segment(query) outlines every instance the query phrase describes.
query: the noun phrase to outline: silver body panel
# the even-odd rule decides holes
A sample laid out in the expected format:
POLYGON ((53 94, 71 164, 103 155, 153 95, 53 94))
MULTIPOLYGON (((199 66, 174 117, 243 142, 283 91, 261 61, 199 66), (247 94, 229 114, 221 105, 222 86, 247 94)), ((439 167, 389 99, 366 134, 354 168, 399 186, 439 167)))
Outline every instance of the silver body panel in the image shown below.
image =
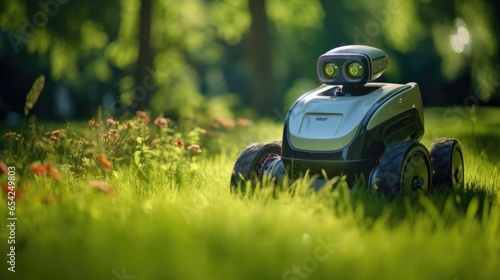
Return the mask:
POLYGON ((416 109, 423 121, 423 107, 418 85, 413 82, 405 85, 397 84, 369 83, 366 87, 380 87, 374 91, 368 94, 360 96, 332 96, 324 93, 331 90, 337 86, 322 86, 305 94, 291 109, 288 128, 289 143, 298 150, 313 151, 335 151, 346 147, 355 137, 364 119, 375 104, 382 102, 384 103, 371 115, 366 127, 369 130, 389 119, 411 109, 416 109), (401 92, 389 98, 395 92, 401 92))

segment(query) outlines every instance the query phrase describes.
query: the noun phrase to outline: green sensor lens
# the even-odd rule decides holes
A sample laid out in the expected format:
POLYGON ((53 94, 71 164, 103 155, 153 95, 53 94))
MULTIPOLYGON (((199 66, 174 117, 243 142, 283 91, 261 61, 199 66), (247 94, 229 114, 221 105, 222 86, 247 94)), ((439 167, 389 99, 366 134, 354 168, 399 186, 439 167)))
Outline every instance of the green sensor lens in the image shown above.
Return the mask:
POLYGON ((324 71, 327 76, 331 78, 333 78, 337 77, 338 73, 338 67, 333 63, 326 63, 324 67, 324 71))
POLYGON ((364 72, 363 66, 360 63, 356 62, 352 62, 348 67, 348 72, 351 77, 355 79, 358 79, 362 77, 364 72))

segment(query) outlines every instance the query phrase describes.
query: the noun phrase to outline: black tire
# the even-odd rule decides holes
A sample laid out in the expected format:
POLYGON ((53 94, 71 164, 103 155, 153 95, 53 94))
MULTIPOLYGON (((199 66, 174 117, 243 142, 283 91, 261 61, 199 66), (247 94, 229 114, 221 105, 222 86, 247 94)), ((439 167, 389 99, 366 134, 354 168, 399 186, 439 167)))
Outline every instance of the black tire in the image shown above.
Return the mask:
POLYGON ((261 176, 263 163, 266 159, 274 157, 281 157, 281 141, 273 141, 275 142, 263 143, 255 143, 247 146, 239 156, 234 165, 231 177, 231 191, 236 191, 240 183, 249 180, 260 180, 261 176))
POLYGON ((431 147, 430 155, 433 167, 434 176, 433 177, 433 187, 443 187, 460 188, 464 186, 464 166, 462 149, 460 144, 456 139, 448 138, 442 138, 434 141, 431 147))
POLYGON ((397 142, 388 146, 384 152, 381 158, 375 182, 376 189, 385 195, 395 195, 399 193, 407 194, 411 194, 423 191, 427 191, 432 181, 432 167, 428 150, 420 143, 411 141, 409 142, 397 142))

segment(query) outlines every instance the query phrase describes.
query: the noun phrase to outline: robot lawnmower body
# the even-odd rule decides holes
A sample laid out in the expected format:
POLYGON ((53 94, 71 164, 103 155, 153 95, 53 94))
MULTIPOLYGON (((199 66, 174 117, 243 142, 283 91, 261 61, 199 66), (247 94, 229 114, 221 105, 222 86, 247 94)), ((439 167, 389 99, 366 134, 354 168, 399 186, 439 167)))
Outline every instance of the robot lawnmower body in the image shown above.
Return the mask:
MULTIPOLYGON (((463 156, 461 146, 457 140, 448 138, 439 139, 433 142, 430 153, 419 141, 424 134, 424 120, 422 100, 417 83, 399 84, 371 82, 382 75, 388 64, 388 58, 384 52, 376 48, 365 46, 346 46, 334 49, 320 56, 317 62, 317 74, 322 85, 302 95, 291 107, 286 115, 282 140, 268 143, 255 143, 247 147, 239 156, 234 166, 231 178, 231 189, 236 189, 241 181, 250 180, 261 180, 266 176, 280 180, 285 176, 295 180, 309 171, 309 175, 320 174, 319 178, 347 175, 348 181, 353 182, 357 176, 363 175, 369 186, 384 194, 410 193, 428 190, 431 186, 444 185, 456 187, 463 185, 464 179, 463 156)), ((324 180, 318 179, 314 187, 321 187, 324 180)))

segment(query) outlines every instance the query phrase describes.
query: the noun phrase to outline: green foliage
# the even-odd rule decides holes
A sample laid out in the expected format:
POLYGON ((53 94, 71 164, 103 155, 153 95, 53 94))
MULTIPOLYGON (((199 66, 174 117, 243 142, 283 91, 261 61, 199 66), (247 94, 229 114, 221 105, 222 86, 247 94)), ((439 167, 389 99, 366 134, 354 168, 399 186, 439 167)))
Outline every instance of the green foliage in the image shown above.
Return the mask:
MULTIPOLYGON (((169 120, 159 117, 151 125, 148 114, 142 112, 123 123, 97 116, 89 123, 68 125, 64 131, 51 131, 50 136, 33 126, 21 136, 1 140, 4 145, 1 158, 7 166, 16 166, 17 199, 16 203, 16 272, 14 279, 51 279, 56 271, 60 278, 82 279, 113 278, 125 271, 128 276, 147 279, 268 279, 319 278, 364 279, 375 276, 386 279, 429 279, 494 278, 499 274, 500 248, 499 165, 497 120, 498 109, 478 108, 474 113, 477 118, 474 137, 470 136, 468 118, 447 119, 447 111, 471 109, 460 107, 426 110, 426 134, 423 142, 428 146, 434 137, 446 136, 460 139, 464 148, 466 188, 453 190, 435 190, 414 199, 404 198, 388 201, 363 187, 361 180, 349 189, 343 178, 330 178, 326 187, 318 192, 310 190, 311 178, 306 176, 286 187, 265 183, 259 186, 252 195, 235 195, 229 192, 229 177, 234 161, 245 142, 269 140, 280 134, 281 125, 264 122, 244 128, 232 128, 228 119, 210 123, 205 132, 186 119, 176 128, 169 120), (201 154, 185 147, 193 143, 202 143, 207 131, 229 134, 210 137, 219 139, 229 149, 216 151, 203 144, 201 154), (66 152, 80 156, 86 172, 79 173, 64 166, 74 164, 66 152), (12 153, 10 145, 21 141, 33 143, 42 142, 44 147, 28 146, 19 154, 12 153), (104 160, 92 157, 94 153, 104 156, 111 162, 111 171, 106 170, 104 160), (45 159, 30 165, 44 151, 45 159), (59 142, 49 142, 52 136, 58 137, 59 142), (61 173, 58 181, 54 178, 55 171, 61 173), (183 147, 174 141, 183 138, 183 147), (131 140, 117 144, 124 138, 131 140)), ((0 207, 0 216, 7 216, 7 207, 0 207)), ((0 174, 0 183, 4 184, 8 177, 0 174)), ((0 274, 4 279, 10 272, 2 269, 0 274)), ((2 253, 1 259, 5 264, 6 254, 2 253)), ((0 202, 7 203, 3 195, 0 202)))
POLYGON ((32 87, 28 93, 26 97, 24 112, 25 116, 27 116, 29 112, 33 107, 36 102, 37 102, 45 83, 45 76, 41 75, 35 81, 32 87))
POLYGON ((278 29, 286 34, 294 29, 317 29, 321 28, 323 18, 325 16, 319 0, 309 0, 305 6, 304 2, 299 0, 288 1, 282 0, 269 0, 267 3, 267 12, 271 20, 276 23, 278 29))
POLYGON ((137 116, 123 123, 109 118, 103 121, 100 112, 97 117, 90 120, 87 125, 81 125, 77 132, 69 122, 65 129, 43 132, 43 127, 36 125, 36 120, 32 118, 27 129, 18 134, 11 132, 4 134, 5 148, 1 153, 2 157, 7 165, 14 166, 19 170, 18 176, 31 177, 33 169, 41 164, 52 167, 57 166, 63 175, 80 178, 106 178, 116 168, 133 164, 137 167, 136 174, 145 181, 150 180, 150 175, 164 172, 168 177, 182 173, 188 175, 196 171, 196 159, 202 152, 201 134, 206 133, 203 129, 196 127, 185 132, 179 132, 171 120, 161 117, 156 118, 151 126, 149 116, 146 112, 138 111, 137 116))
MULTIPOLYGON (((288 93, 296 91, 305 80, 316 80, 314 64, 318 56, 328 50, 343 44, 366 44, 381 48, 389 54, 391 62, 384 78, 399 82, 418 81, 423 87, 438 88, 443 84, 456 81, 465 75, 470 76, 472 92, 485 102, 492 99, 498 92, 498 41, 495 2, 488 0, 475 1, 451 0, 442 1, 398 0, 368 1, 333 1, 319 0, 301 1, 265 0, 265 14, 269 20, 269 34, 272 53, 270 65, 272 76, 267 85, 279 99, 273 106, 281 107, 282 103, 289 103, 288 93)), ((128 0, 100 1, 95 0, 85 1, 24 1, 6 1, 0 10, 0 24, 1 28, 0 55, 10 56, 16 54, 14 61, 36 73, 49 73, 47 84, 61 83, 68 86, 77 99, 87 99, 90 85, 99 87, 99 92, 115 91, 124 105, 133 107, 135 88, 144 78, 136 74, 139 56, 139 29, 141 1, 128 0), (57 3, 51 10, 39 3, 57 3)), ((245 96, 252 83, 252 69, 248 52, 252 19, 248 9, 249 0, 192 0, 186 1, 164 0, 152 0, 150 41, 147 53, 147 67, 153 70, 154 87, 146 92, 151 101, 149 109, 156 114, 163 112, 170 116, 181 117, 214 110, 205 107, 211 97, 237 93, 244 104, 253 98, 245 96), (210 75, 214 72, 223 73, 217 78, 210 75)), ((438 99, 437 94, 427 99, 438 99)))
POLYGON ((488 101, 495 93, 495 82, 500 76, 498 69, 498 37, 495 33, 493 3, 485 0, 472 2, 459 0, 452 0, 439 2, 433 1, 409 1, 387 0, 380 3, 377 8, 365 1, 363 7, 373 15, 379 15, 375 19, 382 27, 384 36, 379 36, 391 47, 398 51, 407 53, 415 49, 418 44, 428 39, 432 40, 434 46, 441 60, 440 68, 443 77, 448 80, 455 80, 466 71, 470 69, 474 94, 483 100, 488 101))

